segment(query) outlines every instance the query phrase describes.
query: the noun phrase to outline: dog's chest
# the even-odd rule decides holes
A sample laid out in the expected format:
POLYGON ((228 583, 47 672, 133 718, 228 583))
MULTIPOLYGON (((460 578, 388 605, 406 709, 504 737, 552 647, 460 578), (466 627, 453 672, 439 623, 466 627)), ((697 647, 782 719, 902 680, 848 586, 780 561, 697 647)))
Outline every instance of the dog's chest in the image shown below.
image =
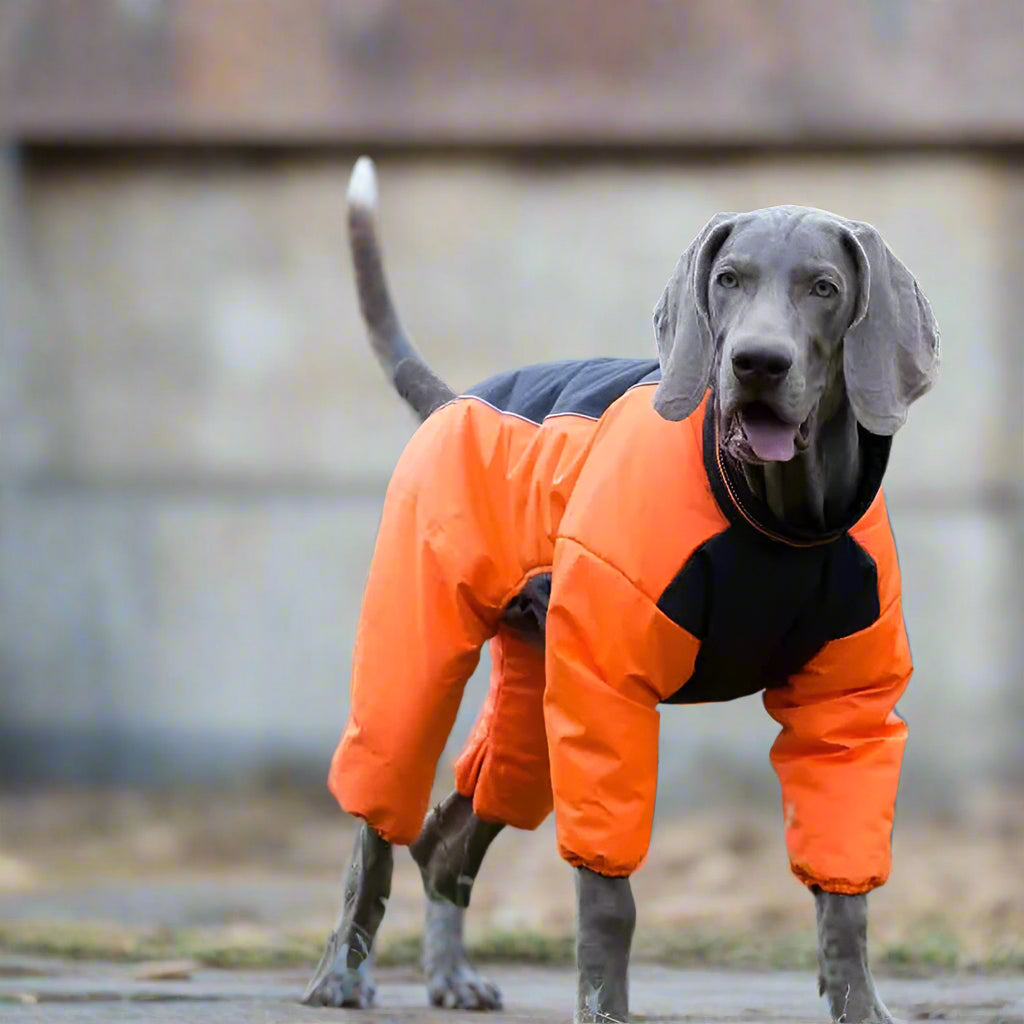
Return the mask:
POLYGON ((663 593, 657 605, 664 614, 701 641, 693 673, 667 701, 671 703, 698 703, 730 700, 785 683, 830 641, 848 636, 870 626, 879 616, 877 572, 873 558, 848 534, 821 546, 799 548, 773 542, 733 526, 707 540, 696 549, 663 593))
MULTIPOLYGON (((692 674, 665 703, 700 703, 728 701, 785 683, 790 676, 804 667, 828 642, 851 635, 872 625, 880 615, 876 561, 847 533, 829 544, 808 548, 795 548, 761 539, 733 526, 701 543, 672 580, 658 602, 658 610, 701 642, 692 674)), ((506 609, 506 625, 542 645, 551 585, 551 574, 536 575, 506 609)))

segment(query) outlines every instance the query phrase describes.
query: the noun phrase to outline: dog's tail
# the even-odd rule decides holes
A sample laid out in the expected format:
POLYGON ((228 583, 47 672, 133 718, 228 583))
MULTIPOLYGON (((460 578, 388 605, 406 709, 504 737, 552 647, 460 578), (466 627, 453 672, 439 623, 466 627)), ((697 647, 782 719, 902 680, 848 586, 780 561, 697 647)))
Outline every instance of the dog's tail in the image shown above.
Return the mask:
POLYGON ((358 158, 351 175, 347 193, 349 241, 355 269, 358 300, 375 355, 399 394, 423 421, 437 408, 456 397, 453 391, 428 366, 402 327, 390 295, 384 270, 376 226, 377 192, 376 171, 372 160, 365 156, 358 158))

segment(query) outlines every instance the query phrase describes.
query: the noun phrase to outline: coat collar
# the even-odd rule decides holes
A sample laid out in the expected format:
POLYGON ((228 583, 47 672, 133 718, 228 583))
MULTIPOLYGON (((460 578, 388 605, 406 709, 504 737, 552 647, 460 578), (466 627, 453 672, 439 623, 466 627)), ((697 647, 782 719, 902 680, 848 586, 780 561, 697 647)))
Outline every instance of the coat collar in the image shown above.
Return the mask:
POLYGON ((746 529, 753 529, 771 540, 796 547, 808 547, 829 544, 847 532, 865 515, 880 489, 891 448, 891 438, 872 434, 858 425, 861 449, 864 465, 856 500, 844 522, 826 531, 811 530, 790 525, 778 519, 766 503, 749 488, 742 472, 722 451, 718 442, 718 419, 715 408, 715 397, 713 391, 706 400, 702 434, 703 462, 714 497, 721 510, 733 525, 746 529))

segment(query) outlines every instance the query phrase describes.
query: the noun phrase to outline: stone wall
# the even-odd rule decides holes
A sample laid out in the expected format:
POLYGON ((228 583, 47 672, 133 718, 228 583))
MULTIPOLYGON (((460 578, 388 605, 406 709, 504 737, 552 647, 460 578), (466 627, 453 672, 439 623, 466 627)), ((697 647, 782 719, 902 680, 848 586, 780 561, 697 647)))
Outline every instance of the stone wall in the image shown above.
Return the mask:
MULTIPOLYGON (((4 777, 170 781, 252 773, 282 762, 319 778, 344 720, 351 641, 386 480, 413 424, 368 353, 356 310, 344 236, 344 187, 353 154, 251 156, 208 152, 41 157, 4 165, 0 202, 0 770, 4 777)), ((384 237, 391 276, 404 318, 436 369, 458 388, 515 363, 590 354, 653 354, 650 314, 678 255, 711 213, 794 201, 876 223, 928 292, 943 330, 944 364, 939 387, 916 407, 895 445, 887 486, 905 581, 905 609, 918 673, 901 708, 911 727, 903 805, 969 800, 975 783, 1004 774, 1017 763, 1024 708, 1020 630, 1024 433, 1018 295, 1024 272, 1024 174, 1010 159, 932 154, 537 161, 398 155, 381 161, 384 237)), ((766 751, 776 730, 755 698, 726 706, 664 709, 662 806, 707 802, 724 793, 775 794, 766 751)), ((464 736, 483 692, 483 671, 472 682, 455 738, 464 736)))

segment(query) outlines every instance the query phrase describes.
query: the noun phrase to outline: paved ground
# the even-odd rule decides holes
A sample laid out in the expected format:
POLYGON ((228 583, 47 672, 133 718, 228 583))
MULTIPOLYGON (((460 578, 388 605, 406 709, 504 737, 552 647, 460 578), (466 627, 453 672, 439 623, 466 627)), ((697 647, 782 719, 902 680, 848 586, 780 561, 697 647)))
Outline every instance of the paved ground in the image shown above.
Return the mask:
MULTIPOLYGON (((9 952, 0 954, 0 1024, 27 1022, 300 1022, 439 1024, 466 1016, 426 1008, 424 988, 415 970, 395 968, 379 972, 379 1009, 366 1013, 305 1009, 297 1003, 311 969, 250 972, 189 968, 178 980, 144 978, 139 964, 26 959, 9 951, 32 949, 91 956, 189 955, 208 963, 315 962, 338 908, 341 869, 351 844, 351 831, 333 807, 284 795, 139 794, 74 793, 0 798, 0 936, 9 952)), ((872 955, 875 965, 905 970, 909 963, 939 974, 937 981, 880 979, 884 999, 906 1020, 945 1020, 973 1024, 1024 1024, 1024 876, 1019 870, 1024 807, 1018 795, 973 823, 919 823, 896 831, 897 867, 888 886, 872 896, 872 955), (987 978, 967 971, 978 964, 1007 971, 987 978)), ((797 966, 813 957, 813 904, 788 873, 777 819, 748 810, 660 822, 651 859, 633 880, 641 919, 636 942, 648 944, 648 962, 797 966)), ((632 975, 633 1016, 647 1020, 802 1024, 827 1020, 810 971, 680 970, 637 964, 632 975)), ((550 823, 535 833, 510 833, 497 843, 475 892, 466 928, 480 949, 494 936, 571 936, 573 909, 571 871, 556 856, 550 823)), ((490 971, 504 991, 507 1011, 487 1021, 569 1022, 573 998, 572 970, 506 966, 490 971)), ((411 857, 396 858, 396 872, 381 942, 398 947, 422 927, 422 888, 411 857)))
MULTIPOLYGON (((139 980, 146 969, 137 965, 73 964, 21 957, 0 957, 0 1020, 10 1024, 23 1021, 90 1022, 259 1022, 265 1024, 357 1020, 369 1023, 466 1021, 465 1015, 425 1008, 424 991, 414 971, 395 969, 379 972, 378 1008, 368 1012, 313 1010, 295 1004, 307 977, 304 971, 251 972, 191 971, 184 980, 139 980)), ((634 1014, 637 1020, 759 1024, 820 1022, 826 1019, 808 974, 786 972, 760 973, 665 969, 640 965, 634 970, 632 984, 634 1014)), ((891 1008, 908 1020, 948 1020, 966 1024, 1024 1024, 1024 979, 947 978, 939 980, 885 980, 884 991, 891 1008)), ((512 1022, 565 1022, 570 1018, 573 978, 571 971, 534 968, 499 968, 491 973, 505 993, 507 1011, 487 1017, 489 1024, 512 1022)))

